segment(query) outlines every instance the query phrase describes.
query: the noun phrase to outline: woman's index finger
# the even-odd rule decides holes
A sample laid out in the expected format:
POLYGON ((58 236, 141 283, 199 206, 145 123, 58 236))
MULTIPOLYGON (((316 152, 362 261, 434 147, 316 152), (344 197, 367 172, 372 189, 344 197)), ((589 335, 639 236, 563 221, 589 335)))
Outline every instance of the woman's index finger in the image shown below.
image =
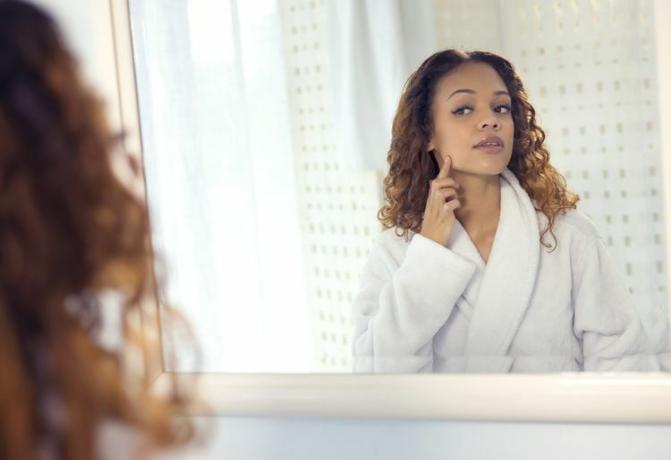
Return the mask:
POLYGON ((449 177, 449 173, 451 168, 451 160, 450 156, 446 156, 444 160, 443 165, 440 170, 438 176, 438 178, 445 178, 449 177))

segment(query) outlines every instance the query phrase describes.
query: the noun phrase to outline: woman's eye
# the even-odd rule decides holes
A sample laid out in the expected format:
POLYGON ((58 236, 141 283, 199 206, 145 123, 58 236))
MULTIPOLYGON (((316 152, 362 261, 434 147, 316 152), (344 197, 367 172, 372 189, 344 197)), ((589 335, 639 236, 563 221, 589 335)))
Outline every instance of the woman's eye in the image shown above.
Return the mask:
POLYGON ((452 113, 456 115, 463 115, 465 110, 471 110, 473 109, 467 106, 463 106, 453 111, 452 113))
MULTIPOLYGON (((466 106, 462 106, 452 112, 453 114, 458 115, 464 115, 470 113, 465 111, 473 111, 472 107, 466 106)), ((511 112, 511 108, 510 106, 505 104, 501 104, 501 105, 496 106, 494 110, 499 113, 509 113, 511 112)))

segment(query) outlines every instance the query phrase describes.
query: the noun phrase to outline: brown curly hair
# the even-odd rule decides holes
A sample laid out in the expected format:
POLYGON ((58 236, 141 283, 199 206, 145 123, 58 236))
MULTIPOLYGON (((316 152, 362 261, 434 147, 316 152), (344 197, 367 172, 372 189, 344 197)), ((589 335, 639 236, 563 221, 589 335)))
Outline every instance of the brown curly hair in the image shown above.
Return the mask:
POLYGON ((0 0, 0 215, 0 405, 0 459, 36 459, 46 449, 50 458, 96 460, 96 431, 103 421, 118 421, 141 432, 152 448, 186 443, 195 433, 190 421, 173 419, 174 413, 194 401, 174 384, 164 397, 153 396, 148 371, 131 372, 124 362, 121 350, 101 343, 101 319, 109 306, 103 304, 103 294, 112 292, 119 297, 123 347, 146 353, 153 342, 138 338, 132 315, 137 316, 142 302, 154 295, 151 248, 146 205, 120 182, 112 168, 113 140, 105 122, 102 105, 82 81, 75 61, 64 45, 60 32, 50 16, 35 6, 16 0, 0 0))
POLYGON ((409 231, 420 232, 431 179, 435 178, 440 170, 433 155, 427 155, 428 142, 433 131, 432 106, 437 85, 440 79, 465 62, 479 62, 488 64, 495 70, 505 83, 512 100, 512 115, 514 123, 514 140, 512 156, 508 167, 515 175, 534 203, 537 210, 542 211, 549 221, 539 240, 547 248, 553 247, 542 240, 548 230, 556 241, 552 228, 558 214, 575 208, 579 197, 567 189, 565 179, 549 162, 549 153, 544 145, 545 133, 536 122, 534 109, 530 103, 522 82, 509 61, 493 53, 478 51, 467 52, 449 49, 434 54, 424 61, 406 82, 392 125, 392 139, 387 158, 390 170, 384 179, 385 205, 378 211, 378 217, 384 228, 396 227, 396 235, 408 238, 409 231))

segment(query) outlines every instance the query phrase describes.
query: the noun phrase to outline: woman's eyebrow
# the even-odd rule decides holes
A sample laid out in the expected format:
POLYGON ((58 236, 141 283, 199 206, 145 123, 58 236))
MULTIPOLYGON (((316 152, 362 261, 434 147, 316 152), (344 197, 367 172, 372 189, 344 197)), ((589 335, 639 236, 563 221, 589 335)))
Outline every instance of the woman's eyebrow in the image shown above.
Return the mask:
MULTIPOLYGON (((452 96, 458 93, 464 93, 475 94, 476 92, 475 90, 471 89, 459 89, 455 91, 447 98, 449 100, 452 96)), ((508 92, 504 90, 498 90, 500 91, 496 91, 492 94, 497 95, 506 95, 510 96, 508 92)))

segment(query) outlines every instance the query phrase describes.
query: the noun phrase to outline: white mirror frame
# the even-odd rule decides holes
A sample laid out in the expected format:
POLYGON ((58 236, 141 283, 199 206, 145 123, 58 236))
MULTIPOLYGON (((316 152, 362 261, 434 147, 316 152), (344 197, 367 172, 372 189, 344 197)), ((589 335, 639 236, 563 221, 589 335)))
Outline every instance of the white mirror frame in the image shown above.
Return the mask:
MULTIPOLYGON (((359 418, 445 419, 456 420, 557 422, 671 423, 671 373, 601 373, 515 374, 511 375, 491 374, 452 375, 448 374, 380 375, 317 374, 246 374, 202 373, 198 377, 200 395, 209 403, 210 409, 193 409, 192 415, 241 416, 309 416, 359 418)), ((119 115, 127 134, 125 148, 141 155, 140 131, 129 15, 128 0, 108 0, 114 43, 118 100, 108 102, 119 115)), ((671 77, 671 55, 658 54, 660 109, 664 172, 665 218, 671 220, 671 77)), ((671 43, 671 2, 655 0, 657 28, 656 43, 671 43)), ((157 391, 173 376, 180 377, 165 370, 158 351, 147 363, 157 391)), ((143 331, 153 336, 160 335, 160 324, 145 318, 161 318, 157 313, 158 303, 154 302, 144 316, 143 331)), ((667 243, 667 260, 671 260, 671 244, 667 243)))

